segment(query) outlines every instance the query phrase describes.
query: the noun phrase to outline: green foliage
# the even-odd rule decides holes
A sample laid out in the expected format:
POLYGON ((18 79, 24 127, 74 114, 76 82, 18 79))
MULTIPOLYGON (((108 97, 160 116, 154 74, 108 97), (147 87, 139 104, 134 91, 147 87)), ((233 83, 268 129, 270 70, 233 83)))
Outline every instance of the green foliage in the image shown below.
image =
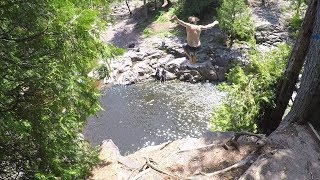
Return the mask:
POLYGON ((257 128, 256 121, 263 112, 266 107, 269 107, 274 105, 276 83, 281 75, 289 54, 289 50, 288 46, 284 44, 279 46, 279 48, 264 54, 254 50, 250 53, 250 63, 243 67, 237 66, 230 71, 227 77, 229 83, 221 85, 221 88, 226 91, 228 95, 220 106, 214 110, 211 119, 211 129, 217 131, 247 131, 256 132, 257 128))
POLYGON ((152 22, 159 23, 166 22, 170 21, 170 19, 172 16, 173 15, 172 10, 171 11, 165 12, 166 11, 161 11, 157 12, 156 16, 153 18, 156 19, 152 22))
POLYGON ((99 31, 104 22, 101 18, 105 16, 109 1, 105 0, 88 1, 84 0, 30 0, 26 1, 6 0, 0 2, 0 118, 0 179, 11 179, 17 175, 22 179, 83 179, 92 166, 98 161, 96 152, 79 135, 85 124, 87 117, 93 114, 100 108, 98 102, 99 92, 92 86, 95 82, 89 78, 88 74, 96 63, 96 59, 104 59, 111 54, 109 49, 99 41, 99 31))
POLYGON ((196 16, 200 18, 202 18, 204 11, 211 7, 211 4, 214 2, 210 0, 179 0, 175 6, 173 10, 176 15, 180 18, 186 21, 189 16, 196 16))
POLYGON ((294 37, 297 37, 299 32, 300 27, 302 23, 302 18, 301 20, 300 12, 296 11, 296 12, 293 16, 290 22, 290 29, 293 33, 294 37))
POLYGON ((105 47, 105 51, 104 52, 106 57, 110 57, 112 58, 123 55, 125 53, 125 49, 120 48, 111 44, 109 44, 105 47))
POLYGON ((301 0, 294 0, 294 6, 295 12, 293 16, 290 21, 290 29, 294 37, 297 37, 302 23, 302 19, 301 12, 302 14, 302 9, 306 4, 306 2, 301 0))
POLYGON ((108 77, 108 67, 104 64, 99 64, 101 65, 97 66, 95 70, 96 70, 98 79, 100 80, 106 77, 107 75, 108 77))
POLYGON ((178 32, 177 31, 164 29, 165 30, 154 30, 150 28, 147 28, 143 30, 143 36, 146 38, 153 36, 162 37, 169 37, 174 35, 178 35, 178 32))
POLYGON ((225 30, 230 34, 233 39, 235 38, 247 40, 252 39, 254 34, 254 28, 253 23, 251 19, 251 14, 248 7, 245 4, 243 0, 223 0, 223 1, 221 5, 218 10, 218 16, 219 26, 220 28, 225 30))

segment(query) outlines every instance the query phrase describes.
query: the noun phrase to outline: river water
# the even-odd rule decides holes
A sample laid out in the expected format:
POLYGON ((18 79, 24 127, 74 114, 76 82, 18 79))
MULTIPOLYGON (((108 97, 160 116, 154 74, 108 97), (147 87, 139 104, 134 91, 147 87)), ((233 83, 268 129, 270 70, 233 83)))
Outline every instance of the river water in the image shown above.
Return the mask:
POLYGON ((84 136, 90 143, 93 146, 99 145, 104 139, 112 139, 117 146, 119 147, 121 154, 126 154, 131 153, 143 147, 160 144, 169 140, 188 137, 200 137, 208 128, 211 111, 219 102, 225 93, 218 91, 216 85, 209 83, 202 83, 192 84, 184 82, 173 81, 162 83, 152 81, 128 86, 113 86, 104 90, 103 95, 100 101, 104 111, 98 112, 96 117, 90 117, 84 130, 84 136))

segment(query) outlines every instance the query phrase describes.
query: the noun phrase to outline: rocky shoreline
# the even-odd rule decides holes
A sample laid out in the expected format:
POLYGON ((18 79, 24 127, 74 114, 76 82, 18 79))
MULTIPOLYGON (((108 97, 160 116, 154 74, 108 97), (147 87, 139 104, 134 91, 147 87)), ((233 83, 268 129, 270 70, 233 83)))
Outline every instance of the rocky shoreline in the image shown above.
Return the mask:
MULTIPOLYGON (((137 25, 142 22, 134 16, 129 16, 122 22, 109 27, 109 31, 102 35, 102 39, 107 43, 113 43, 127 51, 121 56, 108 60, 108 63, 103 62, 111 71, 108 77, 104 77, 104 84, 119 84, 128 85, 151 79, 155 75, 157 68, 163 68, 166 72, 167 76, 167 80, 180 79, 178 80, 194 83, 206 81, 217 82, 226 80, 226 74, 234 64, 244 64, 248 63, 246 55, 250 46, 245 42, 237 42, 231 48, 226 45, 227 39, 227 35, 217 27, 202 32, 201 37, 202 46, 200 50, 197 54, 198 60, 197 64, 191 64, 184 53, 182 46, 185 42, 185 37, 177 36, 158 37, 154 36, 142 38, 141 32, 138 32, 137 25)), ((256 30, 255 35, 258 50, 265 52, 275 47, 282 42, 290 42, 290 35, 288 32, 288 24, 284 24, 291 17, 292 13, 280 13, 282 7, 279 7, 279 3, 271 2, 266 7, 262 7, 258 4, 251 4, 252 18, 256 30), (271 12, 277 12, 275 15, 271 12)), ((169 24, 168 27, 173 28, 173 24, 169 24)), ((290 6, 287 2, 286 6, 290 6)))
MULTIPOLYGON (((136 47, 127 49, 129 50, 122 56, 115 59, 111 60, 110 67, 112 70, 111 75, 103 80, 107 84, 132 84, 149 79, 156 73, 157 68, 163 68, 166 72, 167 80, 180 79, 178 80, 194 83, 205 81, 223 81, 226 79, 225 75, 231 66, 231 62, 235 59, 242 59, 241 54, 235 51, 227 49, 225 46, 214 43, 209 46, 204 44, 198 55, 198 63, 194 64, 190 63, 183 53, 182 44, 173 38, 167 38, 161 39, 157 38, 153 38, 150 46, 155 48, 136 47)), ((221 38, 221 37, 213 35, 211 41, 216 43, 216 39, 221 38)))

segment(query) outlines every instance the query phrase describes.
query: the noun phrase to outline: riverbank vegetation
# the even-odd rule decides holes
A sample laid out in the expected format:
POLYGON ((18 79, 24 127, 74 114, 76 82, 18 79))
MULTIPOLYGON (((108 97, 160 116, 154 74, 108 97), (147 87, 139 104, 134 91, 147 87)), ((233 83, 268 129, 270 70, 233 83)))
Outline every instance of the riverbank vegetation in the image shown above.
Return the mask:
POLYGON ((249 64, 245 66, 236 66, 229 72, 227 77, 228 81, 220 86, 222 90, 226 91, 228 95, 222 104, 214 110, 211 119, 212 131, 243 131, 258 132, 258 120, 260 115, 264 113, 263 110, 270 106, 274 106, 275 93, 276 89, 276 84, 281 76, 289 54, 289 47, 285 44, 280 44, 278 48, 264 54, 254 49, 250 51, 249 58, 249 64))
MULTIPOLYGON (((264 132, 266 127, 265 126, 262 118, 268 109, 276 107, 275 103, 277 87, 277 84, 284 75, 285 66, 289 57, 290 49, 289 44, 280 44, 277 48, 265 53, 258 51, 253 36, 254 32, 251 21, 244 2, 230 1, 223 1, 222 5, 218 11, 221 17, 232 16, 228 19, 236 18, 232 22, 226 21, 226 25, 222 25, 228 33, 229 32, 231 39, 235 38, 247 40, 250 47, 248 59, 248 64, 239 66, 238 65, 231 69, 227 76, 227 83, 224 83, 220 86, 222 90, 226 91, 228 95, 222 104, 214 110, 211 119, 211 130, 216 131, 239 131, 264 132), (235 23, 238 21, 243 23, 235 23)), ((302 21, 301 16, 302 0, 296 1, 294 1, 295 13, 290 22, 290 28, 293 32, 293 33, 296 38, 302 21)))
POLYGON ((254 39, 254 31, 255 31, 252 20, 251 19, 251 15, 250 11, 248 7, 245 3, 244 1, 233 0, 229 1, 224 0, 221 5, 218 9, 218 13, 219 27, 228 33, 230 37, 230 44, 232 44, 234 39, 239 39, 249 41, 254 39))

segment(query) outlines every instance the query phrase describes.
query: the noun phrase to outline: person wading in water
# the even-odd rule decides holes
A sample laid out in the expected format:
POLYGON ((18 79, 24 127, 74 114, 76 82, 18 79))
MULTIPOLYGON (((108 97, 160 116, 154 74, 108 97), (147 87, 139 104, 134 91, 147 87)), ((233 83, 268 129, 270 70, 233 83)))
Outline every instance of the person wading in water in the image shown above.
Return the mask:
POLYGON ((202 30, 205 30, 213 28, 215 25, 219 24, 218 21, 214 21, 214 22, 207 25, 197 25, 197 23, 199 20, 199 18, 192 16, 188 18, 188 20, 190 23, 185 22, 179 19, 178 18, 175 14, 171 19, 174 20, 176 20, 178 23, 186 28, 187 38, 187 44, 183 45, 183 48, 185 52, 188 57, 190 62, 193 64, 197 62, 196 53, 196 52, 200 50, 201 43, 200 40, 200 35, 202 30))

